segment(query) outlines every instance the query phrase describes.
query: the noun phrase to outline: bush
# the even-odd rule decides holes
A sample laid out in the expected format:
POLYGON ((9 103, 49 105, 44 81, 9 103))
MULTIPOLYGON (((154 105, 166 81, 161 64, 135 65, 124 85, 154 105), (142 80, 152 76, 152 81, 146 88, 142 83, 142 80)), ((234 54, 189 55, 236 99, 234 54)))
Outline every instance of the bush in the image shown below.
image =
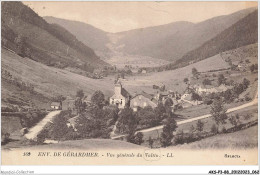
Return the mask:
POLYGON ((167 119, 165 124, 163 128, 163 133, 162 131, 160 140, 162 147, 166 147, 171 145, 172 143, 173 136, 173 132, 176 130, 177 126, 177 124, 173 117, 170 117, 170 115, 167 119))
POLYGON ((217 124, 213 124, 211 128, 211 132, 214 134, 218 133, 218 129, 216 125, 217 124))
POLYGON ((1 132, 1 144, 3 145, 9 142, 10 138, 10 133, 4 133, 2 130, 1 132))
POLYGON ((134 143, 140 145, 144 142, 143 137, 143 133, 139 132, 135 135, 134 141, 135 139, 134 143))
POLYGON ((244 117, 243 115, 244 119, 245 120, 249 120, 252 116, 252 114, 246 114, 244 117))
POLYGON ((43 144, 45 140, 48 136, 48 131, 45 129, 43 129, 37 136, 37 144, 43 144))

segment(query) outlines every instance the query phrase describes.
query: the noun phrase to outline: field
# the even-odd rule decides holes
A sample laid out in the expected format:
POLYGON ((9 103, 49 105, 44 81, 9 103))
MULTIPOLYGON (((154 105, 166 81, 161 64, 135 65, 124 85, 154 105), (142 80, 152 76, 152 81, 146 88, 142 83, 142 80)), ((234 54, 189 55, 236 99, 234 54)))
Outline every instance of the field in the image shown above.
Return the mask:
MULTIPOLYGON (((231 113, 230 112, 228 116, 232 115, 239 114, 241 122, 244 123, 248 123, 246 122, 257 120, 258 116, 257 105, 255 105, 248 108, 242 109, 231 113), (245 116, 247 114, 252 114, 253 116, 247 120, 246 120, 241 116, 245 116)), ((159 138, 162 131, 162 129, 157 129, 159 130, 156 130, 144 133, 144 140, 148 140, 149 138, 150 137, 154 139, 158 139, 159 138)), ((181 131, 182 129, 183 131, 184 132, 190 132, 190 129, 193 124, 194 128, 196 128, 196 127, 197 120, 192 122, 181 125, 178 126, 176 133, 181 131)), ((212 117, 211 117, 200 120, 204 123, 204 131, 205 131, 209 132, 211 129, 211 127, 215 122, 212 117)), ((224 125, 226 129, 232 126, 228 120, 227 123, 224 125)), ((159 142, 157 141, 156 141, 155 145, 159 146, 159 142)), ((221 124, 220 129, 224 128, 223 127, 221 124)), ((144 145, 148 146, 147 143, 144 143, 144 145)))
MULTIPOLYGON (((223 148, 228 149, 240 149, 257 148, 258 146, 258 125, 243 130, 232 133, 218 135, 188 144, 181 145, 177 146, 177 148, 183 149, 219 149, 223 148)), ((176 147, 169 147, 169 149, 172 148, 176 148, 176 147)))
MULTIPOLYGON (((101 90, 108 97, 113 94, 114 84, 113 86, 114 76, 105 77, 104 79, 93 79, 64 70, 47 66, 27 58, 23 58, 2 48, 2 69, 6 70, 12 74, 12 76, 24 82, 32 84, 36 92, 49 99, 57 95, 69 96, 75 96, 76 91, 82 88, 86 95, 92 94, 95 90, 101 90)), ((228 67, 227 63, 222 60, 218 55, 186 67, 176 70, 154 73, 136 76, 127 76, 125 80, 122 80, 123 86, 132 94, 144 91, 152 93, 157 92, 151 88, 153 84, 165 84, 167 89, 171 89, 175 91, 182 92, 185 85, 183 82, 184 77, 188 77, 191 76, 191 71, 192 67, 196 67, 200 71, 205 71, 219 69, 228 67)), ((2 99, 10 98, 17 90, 13 88, 9 84, 3 83, 2 86, 2 99)), ((25 94, 30 97, 28 99, 38 99, 38 97, 34 97, 29 94, 25 94)), ((44 104, 37 103, 37 100, 36 100, 36 104, 45 107, 44 104)), ((46 103, 46 98, 40 102, 46 103)))
MULTIPOLYGON (((134 144, 122 141, 107 139, 86 139, 84 140, 80 140, 64 141, 57 143, 41 145, 35 145, 30 147, 30 149, 57 149, 76 150, 82 149, 87 150, 95 150, 114 149, 116 150, 121 149, 144 149, 144 147, 134 144)), ((5 149, 12 148, 10 145, 7 145, 3 148, 5 149)), ((19 148, 23 148, 23 146, 19 144, 19 148)), ((25 147, 28 148, 28 146, 25 147)))
MULTIPOLYGON (((77 90, 82 88, 87 96, 97 90, 102 90, 107 96, 112 95, 113 89, 113 81, 105 80, 96 80, 80 75, 72 73, 68 71, 47 66, 27 58, 22 58, 17 55, 6 50, 2 48, 2 57, 1 61, 2 65, 2 70, 6 70, 12 74, 12 76, 24 82, 29 83, 33 85, 36 92, 43 95, 44 97, 51 98, 57 95, 62 95, 66 97, 67 95, 75 96, 77 90)), ((12 88, 10 84, 4 83, 2 86, 2 100, 7 98, 17 92, 17 90, 12 88)), ((34 99, 28 93, 29 99, 34 99)))
POLYGON ((167 71, 154 73, 149 73, 131 77, 127 77, 126 79, 127 80, 122 83, 132 92, 133 92, 137 89, 143 90, 149 93, 154 93, 157 91, 152 89, 152 85, 165 85, 167 90, 179 91, 177 92, 182 93, 187 87, 187 86, 183 81, 184 78, 190 78, 192 75, 192 68, 194 67, 200 72, 206 72, 206 71, 222 69, 229 68, 229 65, 219 56, 221 55, 217 55, 207 59, 190 65, 185 67, 174 70, 167 71))

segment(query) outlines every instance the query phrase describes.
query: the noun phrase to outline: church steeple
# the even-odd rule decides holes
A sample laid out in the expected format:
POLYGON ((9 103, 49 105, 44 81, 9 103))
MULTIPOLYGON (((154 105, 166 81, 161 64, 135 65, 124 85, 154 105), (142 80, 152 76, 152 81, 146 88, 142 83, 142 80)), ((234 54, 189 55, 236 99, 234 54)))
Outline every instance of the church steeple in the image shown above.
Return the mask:
POLYGON ((116 95, 121 95, 122 90, 122 86, 120 81, 118 80, 115 84, 115 90, 114 88, 115 94, 116 95))

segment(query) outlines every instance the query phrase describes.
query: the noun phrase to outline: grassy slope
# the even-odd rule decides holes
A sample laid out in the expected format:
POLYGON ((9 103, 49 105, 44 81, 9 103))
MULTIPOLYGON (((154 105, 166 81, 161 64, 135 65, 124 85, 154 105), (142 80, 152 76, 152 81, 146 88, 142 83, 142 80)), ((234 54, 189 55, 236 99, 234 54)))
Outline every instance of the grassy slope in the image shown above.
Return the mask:
POLYGON ((118 150, 119 149, 144 149, 144 147, 134 144, 123 141, 114 140, 108 139, 84 139, 86 140, 82 140, 64 141, 59 143, 46 145, 37 146, 31 147, 34 149, 75 149, 94 150, 114 149, 118 150))
MULTIPOLYGON (((92 79, 76 74, 70 72, 65 70, 59 69, 53 67, 49 67, 40 63, 34 61, 27 58, 22 58, 17 55, 10 52, 2 48, 2 69, 10 72, 13 76, 18 78, 25 82, 28 82, 34 85, 34 89, 39 93, 46 97, 50 98, 56 95, 60 94, 65 96, 70 95, 74 95, 78 89, 83 89, 86 94, 87 95, 94 92, 96 90, 101 90, 107 95, 111 95, 113 88, 113 83, 108 81, 102 80, 96 80, 92 79)), ((16 93, 15 89, 10 89, 10 84, 2 84, 2 98, 9 94, 16 93)))
POLYGON ((92 26, 88 24, 82 22, 74 21, 63 19, 53 17, 49 16, 45 16, 47 17, 43 17, 48 23, 52 24, 54 23, 59 25, 63 27, 77 37, 77 39, 81 41, 88 46, 92 48, 96 51, 96 50, 106 52, 108 51, 108 48, 106 47, 106 43, 110 42, 106 34, 108 33, 92 26))
POLYGON ((208 138, 198 141, 192 143, 179 146, 178 145, 179 148, 192 149, 218 149, 225 148, 236 149, 255 148, 258 146, 258 126, 254 126, 247 129, 239 131, 234 133, 224 134, 219 135, 208 138))
MULTIPOLYGON (((9 71, 14 76, 26 82, 31 82, 34 86, 36 91, 49 98, 55 96, 53 95, 61 94, 65 96, 70 95, 74 96, 78 89, 83 89, 86 95, 92 94, 95 90, 102 90, 107 97, 112 95, 114 86, 113 84, 114 80, 114 76, 105 77, 104 79, 91 79, 68 71, 46 66, 42 64, 26 58, 22 58, 2 48, 2 69, 9 71)), ((153 84, 159 85, 164 84, 166 85, 166 89, 176 91, 182 93, 185 89, 187 85, 183 81, 184 78, 193 76, 192 75, 191 71, 194 66, 198 71, 202 72, 224 68, 228 68, 230 66, 218 55, 215 56, 179 69, 169 71, 144 74, 136 76, 126 76, 126 79, 121 81, 123 85, 132 95, 136 92, 145 91, 149 93, 155 93, 157 92, 151 88, 153 84)), ((7 98, 8 94, 13 95, 19 93, 15 87, 11 88, 10 84, 2 83, 2 97, 7 98)), ((238 77, 243 78, 243 76, 247 77, 252 83, 256 77, 246 73, 239 73, 239 75, 232 77, 236 82, 238 77)), ((31 100, 37 101, 39 97, 24 93, 21 98, 26 99, 26 95, 31 100)), ((251 58, 252 53, 254 55, 257 49, 253 49, 255 50, 245 58, 250 57, 250 62, 255 62, 257 55, 251 58)), ((255 48, 255 45, 246 46, 246 49, 255 48)), ((46 104, 46 100, 41 100, 42 105, 46 104)), ((236 51, 237 54, 244 50, 240 47, 240 51, 236 51)), ((17 96, 22 96, 18 94, 17 96)))
POLYGON ((201 60, 222 52, 233 49, 243 46, 251 44, 256 43, 258 39, 258 25, 257 21, 258 17, 258 12, 257 10, 240 20, 236 23, 219 34, 215 37, 210 40, 209 40, 199 47, 191 51, 186 54, 179 60, 176 62, 184 62, 197 60, 201 60))
POLYGON ((63 28, 57 25, 49 24, 42 18, 36 14, 33 10, 19 2, 5 2, 1 4, 2 6, 2 24, 5 28, 5 35, 2 35, 2 37, 7 39, 9 43, 13 43, 15 41, 6 36, 13 32, 17 35, 20 35, 26 38, 27 47, 30 48, 31 55, 32 59, 37 60, 45 64, 56 63, 54 64, 70 65, 74 64, 78 65, 82 63, 88 63, 93 65, 91 66, 98 66, 106 64, 97 57, 92 49, 82 43, 83 42, 78 41, 76 37, 63 28))
POLYGON ((215 70, 224 68, 228 68, 229 66, 219 55, 215 55, 215 56, 188 66, 178 69, 174 70, 147 74, 133 77, 129 77, 129 79, 123 83, 130 89, 138 88, 152 93, 157 92, 152 89, 152 85, 154 84, 159 85, 165 84, 166 85, 166 89, 170 90, 177 91, 181 93, 186 89, 187 85, 183 83, 183 79, 187 77, 191 77, 192 75, 191 71, 194 66, 198 71, 203 72, 211 70, 215 70))
MULTIPOLYGON (((87 96, 97 90, 102 90, 107 97, 112 95, 114 86, 113 84, 114 80, 114 76, 107 77, 103 79, 92 79, 67 71, 47 66, 27 58, 23 58, 2 48, 2 69, 10 72, 15 77, 25 82, 28 82, 34 85, 36 91, 45 97, 50 98, 56 95, 60 94, 65 96, 70 95, 74 96, 78 89, 83 89, 83 90, 87 96)), ((163 83, 166 84, 167 89, 177 90, 181 92, 183 89, 183 78, 186 77, 191 76, 191 71, 192 67, 196 67, 199 71, 203 71, 229 67, 219 56, 216 56, 197 63, 177 70, 163 72, 153 73, 142 76, 127 77, 125 81, 122 81, 123 85, 132 95, 135 91, 140 92, 143 90, 149 92, 154 92, 152 88, 152 84, 159 84, 163 83)), ((35 99, 36 103, 38 98, 26 93, 22 95, 19 95, 17 89, 6 83, 2 83, 2 97, 7 98, 15 94, 19 97, 27 97, 31 100, 35 99)), ((40 100, 42 108, 46 106, 46 99, 44 100, 40 100)))
MULTIPOLYGON (((243 116, 247 114, 251 114, 254 116, 247 121, 244 121, 243 117, 240 117, 240 120, 244 122, 252 121, 257 119, 257 105, 256 105, 249 108, 242 109, 231 113, 228 115, 233 115, 238 114, 241 116, 243 116)), ((193 125, 195 129, 197 121, 192 121, 194 122, 187 123, 179 126, 177 130, 177 132, 182 130, 185 132, 189 132, 191 125, 193 125)), ((202 119, 201 121, 205 124, 204 127, 204 131, 210 131, 212 124, 214 124, 214 122, 213 118, 209 117, 211 118, 202 119)), ((146 141, 149 137, 150 136, 155 139, 159 138, 158 137, 158 133, 160 137, 160 135, 162 131, 162 129, 160 129, 156 131, 147 132, 144 134, 144 138, 146 141)), ((230 127, 231 127, 231 125, 228 121, 227 124, 225 124, 226 129, 230 127)), ((221 128, 223 126, 220 126, 220 130, 221 128)))

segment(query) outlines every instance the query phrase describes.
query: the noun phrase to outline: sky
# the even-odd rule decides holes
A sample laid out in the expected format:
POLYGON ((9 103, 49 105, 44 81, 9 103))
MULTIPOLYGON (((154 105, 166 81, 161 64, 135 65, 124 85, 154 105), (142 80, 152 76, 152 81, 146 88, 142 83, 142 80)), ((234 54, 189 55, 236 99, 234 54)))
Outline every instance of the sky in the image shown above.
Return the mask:
POLYGON ((243 9, 257 6, 257 2, 217 2, 81 2, 61 2, 63 1, 58 2, 44 1, 46 2, 35 1, 33 2, 27 1, 23 3, 29 6, 40 16, 50 16, 83 22, 105 31, 114 33, 138 28, 142 28, 166 24, 178 21, 187 21, 195 23, 217 16, 230 14, 243 9))

